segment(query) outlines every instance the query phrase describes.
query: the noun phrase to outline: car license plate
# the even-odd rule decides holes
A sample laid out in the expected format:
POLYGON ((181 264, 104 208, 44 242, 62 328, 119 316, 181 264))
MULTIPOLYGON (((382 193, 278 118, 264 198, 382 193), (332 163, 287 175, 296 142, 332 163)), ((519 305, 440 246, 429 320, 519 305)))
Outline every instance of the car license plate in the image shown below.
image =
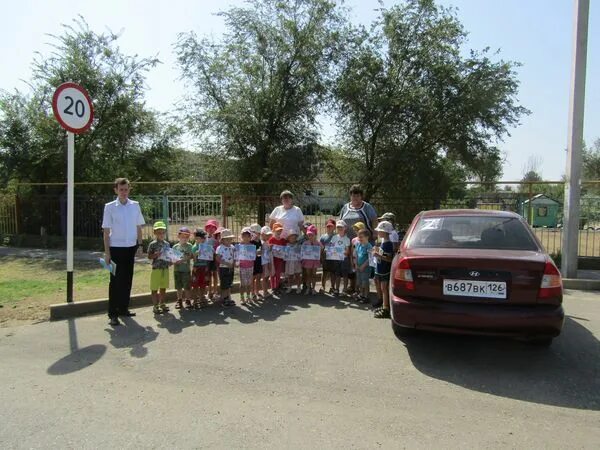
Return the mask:
POLYGON ((443 294, 450 296, 457 296, 478 297, 489 298, 506 299, 506 282, 505 282, 470 280, 451 280, 445 279, 443 282, 443 294))

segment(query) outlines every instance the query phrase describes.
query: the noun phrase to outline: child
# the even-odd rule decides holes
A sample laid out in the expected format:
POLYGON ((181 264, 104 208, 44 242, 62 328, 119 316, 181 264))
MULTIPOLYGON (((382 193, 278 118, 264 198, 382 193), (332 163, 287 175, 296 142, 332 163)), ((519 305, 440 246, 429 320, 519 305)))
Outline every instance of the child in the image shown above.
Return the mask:
POLYGON ((286 291, 287 295, 293 291, 293 285, 296 284, 296 293, 299 294, 302 292, 301 283, 301 278, 302 268, 300 259, 294 259, 296 255, 300 256, 300 244, 297 242, 299 233, 297 229, 293 228, 288 232, 287 241, 287 247, 289 247, 289 252, 290 258, 285 263, 285 272, 288 282, 288 286, 286 291))
MULTIPOLYGON (((245 307, 250 300, 250 296, 252 287, 254 264, 255 260, 239 260, 240 291, 241 304, 245 307)), ((240 245, 254 245, 251 243, 252 233, 250 227, 244 227, 241 232, 241 240, 240 245)))
MULTIPOLYGON (((313 295, 317 292, 315 291, 316 283, 316 272, 320 263, 319 259, 312 260, 304 259, 302 261, 302 266, 304 274, 304 278, 307 286, 305 295, 313 295)), ((302 245, 305 246, 314 246, 320 248, 321 244, 316 239, 317 233, 317 229, 315 225, 311 225, 306 229, 307 238, 302 245)))
POLYGON ((260 290, 261 286, 263 269, 262 262, 262 243, 260 238, 261 230, 261 225, 255 223, 250 226, 250 228, 252 235, 251 243, 255 245, 256 249, 256 258, 254 262, 253 272, 252 287, 252 300, 257 301, 260 295, 260 290))
POLYGON ((207 302, 205 296, 208 283, 208 277, 210 276, 210 272, 208 271, 209 261, 199 258, 200 245, 206 244, 206 232, 198 228, 195 232, 195 243, 192 248, 192 250, 194 257, 194 262, 192 272, 192 280, 191 285, 195 299, 194 306, 195 308, 199 308, 207 306, 207 302))
POLYGON ((334 219, 329 219, 326 224, 326 233, 321 236, 319 240, 322 248, 321 258, 323 269, 321 282, 322 286, 319 292, 322 293, 327 293, 326 286, 328 277, 329 278, 331 287, 329 293, 334 294, 334 280, 335 274, 334 261, 326 258, 325 249, 332 244, 331 243, 334 236, 334 232, 336 223, 334 219))
POLYGON ((380 222, 375 230, 381 240, 379 247, 376 247, 375 255, 377 259, 377 264, 375 272, 375 281, 378 299, 382 299, 382 307, 374 310, 374 318, 390 318, 390 309, 388 285, 390 277, 391 265, 393 254, 393 244, 389 238, 393 228, 392 224, 387 221, 380 222))
MULTIPOLYGON (((212 301, 217 290, 217 287, 219 283, 218 274, 218 266, 215 258, 214 260, 208 262, 208 275, 209 299, 212 301)), ((206 243, 211 244, 215 251, 219 244, 217 229, 219 228, 217 220, 211 219, 206 222, 206 223, 204 228, 207 234, 206 243)))
POLYGON ((344 220, 338 220, 336 223, 336 230, 337 234, 332 238, 331 243, 332 246, 343 248, 344 259, 340 261, 338 260, 334 261, 335 273, 335 288, 334 295, 338 296, 340 293, 340 285, 343 278, 343 290, 345 294, 347 293, 348 283, 348 276, 350 269, 350 240, 346 234, 346 230, 347 226, 344 220))
POLYGON ((359 241, 354 244, 354 263, 359 302, 364 304, 368 303, 369 291, 370 269, 369 260, 373 246, 369 241, 371 234, 365 227, 358 232, 357 240, 359 241))
POLYGON ((173 249, 181 253, 184 257, 174 265, 174 275, 175 287, 177 291, 177 296, 176 309, 181 309, 183 300, 185 300, 185 306, 188 310, 192 308, 190 287, 191 282, 190 267, 190 262, 193 257, 192 245, 189 242, 190 232, 187 227, 182 227, 179 229, 178 236, 179 242, 174 245, 173 249))
MULTIPOLYGON (((271 279, 271 287, 274 292, 280 293, 281 277, 285 270, 285 260, 282 258, 273 256, 273 267, 271 279)), ((273 236, 269 237, 268 243, 271 247, 272 250, 273 245, 286 246, 287 240, 281 237, 283 229, 283 226, 279 223, 276 222, 273 226, 273 236)))
POLYGON ((273 295, 269 292, 270 278, 272 272, 273 262, 271 247, 268 242, 273 233, 268 225, 261 228, 261 254, 262 276, 263 298, 268 298, 273 295))
POLYGON ((165 294, 169 284, 169 267, 171 263, 165 259, 161 259, 161 255, 170 248, 169 243, 164 240, 166 227, 165 222, 159 221, 154 224, 153 230, 155 238, 148 246, 148 257, 152 262, 152 268, 150 285, 153 304, 153 314, 159 314, 162 312, 167 312, 169 309, 165 303, 165 294))
POLYGON ((355 265, 354 265, 356 245, 359 243, 359 239, 358 235, 361 230, 366 230, 367 228, 363 222, 356 222, 352 226, 355 236, 351 241, 351 271, 349 275, 350 285, 350 290, 353 294, 352 295, 360 299, 360 292, 357 288, 357 282, 356 277, 357 277, 355 265))
POLYGON ((230 293, 231 286, 233 282, 235 258, 235 249, 232 244, 233 234, 230 229, 221 229, 220 244, 217 248, 215 254, 215 258, 217 265, 219 268, 220 292, 224 307, 235 306, 235 302, 231 298, 230 293))

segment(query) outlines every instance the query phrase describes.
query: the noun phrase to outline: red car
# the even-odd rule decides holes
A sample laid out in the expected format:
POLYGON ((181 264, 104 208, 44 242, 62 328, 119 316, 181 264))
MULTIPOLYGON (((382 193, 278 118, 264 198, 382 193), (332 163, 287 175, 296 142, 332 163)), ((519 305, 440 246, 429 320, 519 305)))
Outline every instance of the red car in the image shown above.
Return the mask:
POLYGON ((542 345, 550 345, 553 338, 559 335, 564 321, 562 279, 559 271, 537 238, 522 217, 512 212, 484 210, 435 210, 420 213, 415 217, 393 261, 390 284, 390 302, 393 330, 398 336, 417 329, 441 332, 504 336, 524 339, 542 345))

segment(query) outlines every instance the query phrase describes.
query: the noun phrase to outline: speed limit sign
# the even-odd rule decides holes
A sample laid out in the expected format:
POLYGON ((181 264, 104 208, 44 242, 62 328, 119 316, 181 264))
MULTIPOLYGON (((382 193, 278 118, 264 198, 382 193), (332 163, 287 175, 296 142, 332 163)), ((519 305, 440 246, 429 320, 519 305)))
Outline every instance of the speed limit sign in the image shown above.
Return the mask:
POLYGON ((92 102, 86 90, 76 83, 66 82, 57 87, 52 99, 52 106, 55 117, 63 128, 67 131, 67 253, 66 263, 67 275, 67 302, 73 302, 73 264, 74 242, 74 180, 75 146, 74 134, 82 133, 90 128, 94 114, 92 102))
POLYGON ((53 96, 52 103, 53 112, 60 125, 66 130, 76 134, 84 132, 91 126, 94 114, 92 102, 86 90, 82 87, 75 83, 67 82, 60 85, 56 90, 53 96))

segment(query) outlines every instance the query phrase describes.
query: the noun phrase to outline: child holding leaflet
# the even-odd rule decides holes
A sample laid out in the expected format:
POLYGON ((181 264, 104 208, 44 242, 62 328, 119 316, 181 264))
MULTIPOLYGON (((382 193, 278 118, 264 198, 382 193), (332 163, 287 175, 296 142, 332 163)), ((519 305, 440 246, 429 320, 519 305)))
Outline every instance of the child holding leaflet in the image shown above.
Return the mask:
POLYGON ((181 309, 183 305, 183 300, 187 309, 192 309, 190 286, 191 286, 190 262, 193 258, 193 253, 192 246, 189 242, 190 232, 187 227, 182 227, 179 229, 178 236, 179 242, 174 245, 173 249, 179 252, 183 255, 182 259, 174 263, 174 274, 175 288, 177 291, 177 296, 176 309, 181 309))
MULTIPOLYGON (((240 297, 242 305, 246 306, 250 299, 253 278, 254 260, 244 260, 240 259, 239 262, 240 288, 240 297)), ((241 232, 241 240, 240 245, 253 245, 251 242, 252 233, 250 227, 244 227, 241 232)))
POLYGON ((293 285, 296 284, 296 293, 299 294, 302 292, 301 281, 302 267, 300 257, 300 244, 297 242, 299 233, 297 229, 294 228, 288 231, 287 242, 287 246, 289 249, 289 259, 286 260, 285 265, 285 273, 287 278, 288 286, 286 291, 287 295, 293 291, 293 285))
POLYGON ((335 219, 328 219, 326 226, 326 233, 321 236, 319 240, 322 248, 321 258, 323 267, 320 293, 327 293, 326 285, 329 278, 330 282, 330 294, 334 294, 334 282, 335 272, 334 261, 326 258, 326 248, 331 245, 331 242, 335 235, 334 232, 336 224, 335 219))
POLYGON ((222 229, 220 243, 216 250, 215 257, 219 269, 220 291, 223 306, 227 307, 235 305, 235 301, 231 300, 231 286, 233 282, 235 261, 235 249, 232 244, 232 241, 235 235, 228 229, 222 229))
POLYGON ((271 246, 268 242, 273 233, 268 225, 261 228, 261 253, 262 275, 263 298, 268 298, 273 295, 269 292, 270 280, 272 272, 273 262, 271 246))
MULTIPOLYGON (((280 293, 281 277, 285 270, 285 261, 283 258, 273 255, 273 267, 271 279, 271 287, 274 292, 280 293)), ((268 242, 272 250, 274 245, 281 246, 287 246, 287 240, 281 237, 283 228, 281 224, 276 222, 273 226, 273 235, 269 238, 268 242)))
MULTIPOLYGON (((320 264, 320 259, 302 259, 302 266, 304 274, 304 278, 307 286, 305 295, 316 295, 316 290, 315 290, 317 278, 316 271, 320 264)), ((317 229, 315 225, 310 225, 306 230, 307 240, 304 241, 302 245, 306 247, 316 247, 320 250, 321 244, 316 239, 317 233, 317 229)))
POLYGON ((169 286, 169 266, 172 264, 166 259, 162 259, 161 256, 165 252, 170 249, 169 243, 164 240, 166 229, 165 222, 159 221, 154 223, 153 229, 155 238, 148 246, 148 257, 152 262, 152 269, 150 282, 150 286, 153 304, 153 314, 159 314, 170 310, 165 303, 165 296, 166 290, 169 286))
POLYGON ((261 294, 260 293, 263 269, 262 264, 262 243, 260 237, 261 231, 261 227, 258 223, 254 223, 249 227, 252 233, 252 237, 251 242, 256 248, 256 257, 254 263, 253 271, 252 288, 252 300, 256 302, 261 294))
POLYGON ((358 298, 361 303, 365 304, 369 302, 369 291, 370 269, 369 260, 373 246, 369 241, 370 237, 370 233, 365 227, 358 232, 357 240, 358 239, 354 246, 354 264, 356 276, 356 281, 358 293, 358 298))
POLYGON ((208 270, 209 260, 203 259, 200 258, 200 246, 206 244, 206 232, 198 228, 195 232, 195 242, 192 248, 192 250, 194 257, 194 262, 192 272, 192 279, 191 286, 193 291, 194 301, 194 307, 199 308, 207 306, 206 293, 206 288, 208 284, 208 278, 210 274, 208 270))
POLYGON ((381 243, 375 254, 377 260, 377 264, 375 272, 375 281, 378 299, 382 299, 382 307, 376 309, 374 312, 374 318, 390 318, 390 307, 388 286, 390 277, 391 268, 391 264, 393 256, 393 244, 389 238, 393 228, 392 224, 387 221, 380 222, 375 230, 381 240, 381 243))
MULTIPOLYGON (((209 298, 212 302, 217 291, 217 286, 219 285, 218 272, 218 266, 215 258, 214 260, 208 262, 208 282, 209 298)), ((215 219, 209 219, 206 223, 204 228, 207 234, 206 243, 212 245, 215 251, 219 245, 219 236, 217 235, 218 223, 215 219)))
POLYGON ((348 285, 348 276, 350 268, 350 248, 351 242, 346 233, 347 226, 344 220, 338 220, 336 223, 336 228, 337 234, 331 239, 331 245, 342 249, 344 260, 335 260, 334 263, 335 271, 334 284, 335 286, 334 295, 338 296, 340 293, 340 284, 343 279, 343 290, 346 294, 348 285))

